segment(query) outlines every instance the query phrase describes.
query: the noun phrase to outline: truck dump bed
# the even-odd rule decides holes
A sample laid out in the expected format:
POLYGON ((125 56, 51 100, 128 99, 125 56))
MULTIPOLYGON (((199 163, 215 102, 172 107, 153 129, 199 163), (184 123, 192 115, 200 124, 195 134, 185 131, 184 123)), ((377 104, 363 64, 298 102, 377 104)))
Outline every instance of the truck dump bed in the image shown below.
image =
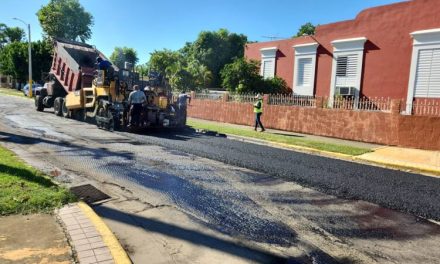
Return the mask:
POLYGON ((83 43, 60 40, 56 40, 54 44, 54 54, 50 73, 55 76, 59 84, 63 87, 66 92, 74 91, 83 87, 91 87, 92 85, 93 77, 95 69, 95 61, 98 56, 104 59, 106 59, 104 55, 93 46, 83 43))

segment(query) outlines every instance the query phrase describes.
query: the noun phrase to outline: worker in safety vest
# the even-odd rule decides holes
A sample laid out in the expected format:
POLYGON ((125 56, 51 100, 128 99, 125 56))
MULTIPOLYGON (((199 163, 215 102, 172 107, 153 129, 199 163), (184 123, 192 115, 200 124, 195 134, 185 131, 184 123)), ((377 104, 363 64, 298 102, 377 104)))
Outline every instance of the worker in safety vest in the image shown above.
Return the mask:
POLYGON ((254 107, 255 119, 255 126, 254 130, 257 131, 258 124, 261 128, 261 132, 264 132, 265 130, 265 129, 261 121, 261 116, 263 112, 263 100, 261 95, 259 94, 255 97, 257 100, 253 106, 254 107))

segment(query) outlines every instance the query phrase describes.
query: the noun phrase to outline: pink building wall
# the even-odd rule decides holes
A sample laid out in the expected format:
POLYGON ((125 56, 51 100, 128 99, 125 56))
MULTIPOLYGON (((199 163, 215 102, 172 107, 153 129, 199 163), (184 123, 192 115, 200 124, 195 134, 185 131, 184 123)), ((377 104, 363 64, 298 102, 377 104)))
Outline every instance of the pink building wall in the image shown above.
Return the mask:
POLYGON ((293 87, 294 55, 293 45, 315 42, 319 43, 317 54, 315 85, 315 95, 320 96, 329 96, 331 83, 333 47, 331 42, 335 40, 363 37, 369 39, 365 44, 363 67, 361 83, 361 96, 374 97, 389 97, 395 99, 401 99, 406 98, 407 94, 413 45, 413 40, 410 33, 415 31, 440 28, 440 0, 415 0, 394 4, 367 9, 358 14, 354 20, 345 21, 324 25, 317 27, 315 36, 311 37, 307 36, 291 39, 276 41, 248 44, 245 48, 245 55, 247 59, 261 60, 260 48, 278 47, 275 74, 286 81, 289 87, 293 87))

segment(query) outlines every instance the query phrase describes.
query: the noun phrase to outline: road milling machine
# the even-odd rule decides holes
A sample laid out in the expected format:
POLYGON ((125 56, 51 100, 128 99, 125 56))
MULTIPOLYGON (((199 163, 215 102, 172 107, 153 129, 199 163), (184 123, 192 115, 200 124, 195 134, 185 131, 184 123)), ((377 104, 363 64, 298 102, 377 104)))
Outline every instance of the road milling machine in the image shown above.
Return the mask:
POLYGON ((52 108, 56 115, 83 121, 94 120, 98 127, 110 130, 119 129, 124 129, 128 128, 131 112, 127 99, 134 85, 139 85, 146 95, 147 99, 140 114, 140 120, 133 129, 155 127, 184 127, 183 115, 173 100, 172 92, 165 78, 159 74, 150 73, 147 81, 140 80, 138 74, 132 71, 131 66, 126 62, 124 69, 120 69, 114 65, 105 70, 98 70, 96 63, 97 58, 108 60, 105 56, 93 46, 87 44, 62 40, 55 40, 54 45, 53 61, 44 87, 36 94, 35 101, 36 111, 42 111, 46 108, 52 108))

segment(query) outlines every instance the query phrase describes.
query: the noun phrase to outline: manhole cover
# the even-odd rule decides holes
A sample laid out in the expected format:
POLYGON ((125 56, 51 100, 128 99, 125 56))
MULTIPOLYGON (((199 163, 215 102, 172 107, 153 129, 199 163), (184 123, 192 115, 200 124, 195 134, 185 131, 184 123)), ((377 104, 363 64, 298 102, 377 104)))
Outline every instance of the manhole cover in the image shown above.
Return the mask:
POLYGON ((70 191, 75 194, 78 198, 84 201, 89 204, 104 200, 111 198, 111 197, 104 193, 99 190, 93 186, 89 184, 78 186, 77 186, 70 188, 70 191))

